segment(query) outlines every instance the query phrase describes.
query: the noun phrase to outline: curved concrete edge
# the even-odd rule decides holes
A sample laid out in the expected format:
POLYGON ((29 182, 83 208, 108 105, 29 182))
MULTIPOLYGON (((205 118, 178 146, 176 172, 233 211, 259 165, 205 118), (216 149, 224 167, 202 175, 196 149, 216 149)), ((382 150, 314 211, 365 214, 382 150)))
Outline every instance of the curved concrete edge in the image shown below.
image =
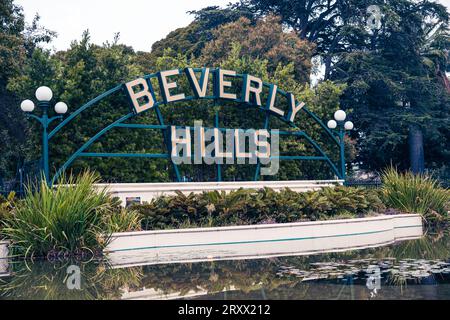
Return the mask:
POLYGON ((375 217, 340 220, 335 220, 277 224, 188 229, 149 231, 113 234, 110 243, 105 251, 109 256, 112 266, 118 267, 164 263, 175 263, 211 260, 261 258, 277 256, 302 255, 352 250, 386 245, 398 241, 420 238, 423 234, 422 217, 416 214, 403 214, 401 215, 382 215, 375 217))
POLYGON ((321 188, 343 184, 344 180, 298 180, 294 181, 248 181, 226 182, 206 182, 160 183, 130 183, 108 184, 97 184, 96 187, 100 189, 105 188, 109 190, 113 195, 121 199, 123 205, 127 203, 127 198, 139 198, 139 202, 148 202, 157 197, 165 195, 166 196, 175 195, 177 191, 184 193, 201 193, 207 191, 223 191, 228 192, 240 189, 259 189, 267 187, 278 191, 282 189, 289 188, 297 192, 302 192, 321 189, 321 188))
MULTIPOLYGON (((203 228, 116 233, 112 235, 111 242, 105 250, 113 267, 120 267, 166 263, 181 263, 214 260, 263 258, 279 256, 309 255, 314 254, 362 249, 387 245, 398 241, 416 239, 423 235, 422 217, 417 214, 403 214, 401 215, 382 215, 374 217, 340 220, 315 221, 295 223, 203 228)), ((0 241, 0 276, 8 276, 8 241, 0 241)))
POLYGON ((9 276, 8 269, 8 260, 7 260, 9 253, 8 247, 9 245, 9 241, 0 241, 0 277, 9 276))
POLYGON ((7 257, 9 252, 8 249, 8 245, 9 247, 10 242, 5 240, 0 240, 0 259, 7 257))

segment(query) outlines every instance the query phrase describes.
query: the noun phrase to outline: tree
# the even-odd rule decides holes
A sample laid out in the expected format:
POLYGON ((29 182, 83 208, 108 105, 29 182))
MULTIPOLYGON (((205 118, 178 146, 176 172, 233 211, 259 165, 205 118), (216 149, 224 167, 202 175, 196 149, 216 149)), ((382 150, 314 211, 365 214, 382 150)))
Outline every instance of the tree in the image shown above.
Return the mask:
MULTIPOLYGON (((220 21, 227 21, 209 10, 202 13, 215 18, 205 27, 212 40, 201 46, 192 45, 188 41, 180 47, 166 48, 160 53, 156 50, 150 53, 135 52, 132 48, 118 44, 118 38, 102 45, 95 45, 90 42, 89 33, 85 32, 80 41, 74 41, 68 50, 54 53, 38 47, 25 60, 20 73, 9 79, 8 88, 21 98, 27 98, 39 85, 47 85, 54 90, 54 101, 63 100, 69 105, 69 113, 74 111, 93 98, 111 88, 149 72, 177 68, 202 66, 206 63, 255 75, 267 82, 277 83, 281 89, 292 92, 298 97, 305 97, 311 109, 329 117, 338 107, 339 97, 344 87, 326 81, 315 90, 309 89, 310 61, 313 47, 308 41, 299 39, 295 33, 284 29, 278 18, 271 16, 255 21, 243 18, 219 25, 215 30, 210 29, 220 21), (200 52, 193 54, 194 48, 201 48, 200 52), (229 42, 221 42, 222 38, 229 42)), ((85 111, 55 136, 51 142, 51 169, 59 168, 71 154, 106 125, 129 112, 129 104, 123 92, 118 92, 85 111)), ((228 108, 234 103, 222 101, 217 102, 192 101, 185 103, 169 104, 160 108, 167 123, 178 125, 193 125, 194 120, 203 119, 205 128, 214 126, 215 114, 219 113, 221 126, 228 128, 262 128, 264 124, 264 113, 241 108, 228 108)), ((98 170, 104 180, 114 182, 171 181, 174 175, 168 160, 145 160, 80 158, 70 168, 77 171, 89 165, 98 170)), ((117 129, 109 132, 89 148, 89 152, 117 152, 166 153, 161 131, 117 129)), ((328 178, 332 176, 325 166, 309 163, 291 162, 285 164, 279 175, 273 179, 328 178)), ((182 174, 194 180, 210 180, 216 177, 216 166, 181 166, 182 174)), ((254 166, 242 166, 237 171, 236 166, 228 166, 224 171, 224 178, 228 180, 248 180, 254 177, 254 166)), ((282 142, 281 148, 286 152, 303 152, 310 155, 315 152, 310 145, 299 139, 289 138, 282 142)), ((297 125, 306 131, 316 140, 324 140, 323 131, 303 116, 297 125)), ((133 118, 132 123, 157 124, 155 112, 147 112, 133 118)), ((31 144, 40 145, 40 130, 31 130, 28 137, 31 144)), ((284 130, 293 130, 287 125, 276 118, 270 126, 284 130)), ((190 90, 188 82, 181 78, 178 82, 179 87, 185 91, 190 90)), ((329 149, 329 142, 318 141, 329 154, 338 154, 329 149)), ((35 147, 29 157, 39 158, 39 151, 35 147)))
POLYGON ((12 91, 7 90, 7 85, 11 78, 18 76, 22 71, 27 58, 31 56, 36 48, 42 43, 50 41, 55 33, 44 28, 39 23, 39 16, 36 16, 30 26, 26 26, 23 15, 22 8, 14 4, 12 0, 1 0, 0 3, 0 115, 0 148, 1 152, 0 163, 0 176, 11 177, 16 173, 17 167, 27 155, 26 143, 29 133, 29 128, 19 107, 20 101, 12 91))
MULTIPOLYGON (((70 49, 52 54, 48 50, 36 49, 33 55, 28 59, 21 75, 10 79, 9 88, 22 98, 26 98, 38 85, 46 85, 52 88, 54 95, 54 101, 65 101, 69 107, 69 113, 74 111, 95 97, 119 84, 135 78, 142 74, 142 70, 136 63, 136 55, 132 48, 117 43, 118 38, 112 43, 107 42, 101 46, 90 43, 90 34, 86 31, 83 35, 81 40, 72 42, 70 49)), ((106 125, 111 123, 129 112, 129 104, 122 91, 95 105, 71 122, 52 139, 50 144, 51 164, 53 171, 62 166, 69 156, 106 125)), ((149 162, 145 160, 137 160, 132 162, 126 159, 89 159, 77 160, 71 168, 76 172, 86 167, 94 167, 106 181, 147 181, 158 180, 163 181, 169 179, 167 171, 161 162, 149 162)), ((88 150, 95 152, 132 152, 158 147, 161 143, 157 136, 152 139, 135 130, 115 130, 106 135, 88 150)), ((29 137, 36 145, 40 145, 39 138, 41 130, 35 129, 33 134, 29 137)), ((155 121, 142 116, 136 121, 155 121)), ((39 151, 34 146, 35 157, 39 157, 39 151)))
POLYGON ((315 54, 321 58, 325 67, 324 76, 325 80, 329 79, 330 75, 334 68, 333 64, 340 54, 350 51, 352 45, 365 46, 364 37, 365 32, 364 27, 367 19, 366 12, 369 5, 381 3, 383 1, 351 0, 241 0, 240 4, 231 7, 249 10, 258 16, 264 16, 268 14, 274 14, 280 16, 284 24, 296 31, 300 38, 307 40, 316 45, 316 50, 315 54))
MULTIPOLYGON (((309 74, 311 67, 311 60, 312 45, 305 40, 300 40, 295 33, 284 30, 278 18, 272 16, 254 22, 245 18, 221 25, 211 33, 213 39, 206 44, 197 57, 167 47, 162 56, 155 56, 154 71, 186 67, 214 66, 234 70, 240 73, 249 73, 259 77, 265 81, 278 84, 280 88, 294 93, 299 97, 306 98, 310 108, 329 117, 338 107, 343 87, 334 85, 330 82, 325 83, 316 90, 309 89, 309 74)), ((188 103, 180 103, 160 107, 166 122, 179 125, 193 124, 194 120, 202 119, 205 127, 214 127, 214 115, 218 112, 221 126, 227 128, 262 128, 264 124, 264 113, 237 107, 235 103, 220 101, 214 106, 206 107, 207 101, 198 102, 192 101, 188 103)), ((283 162, 279 175, 268 179, 304 179, 321 177, 328 178, 332 176, 328 168, 317 163, 297 162, 283 162)), ((255 166, 241 165, 223 165, 223 178, 227 180, 250 180, 254 178, 255 166)), ((201 181, 216 179, 216 166, 182 166, 182 173, 191 179, 201 181)), ((306 131, 322 145, 329 154, 336 154, 336 150, 332 150, 331 143, 322 135, 321 130, 305 117, 297 124, 306 131)), ((314 150, 301 139, 289 138, 283 140, 281 147, 284 152, 314 154, 314 150)), ((271 122, 271 127, 283 130, 293 130, 288 126, 275 118, 271 122)), ((184 92, 190 91, 188 82, 182 79, 177 82, 184 92)))
POLYGON ((297 80, 302 83, 309 82, 311 70, 311 59, 314 45, 305 40, 300 40, 294 31, 286 32, 283 28, 279 17, 273 16, 268 16, 260 19, 254 24, 246 18, 241 18, 235 22, 230 23, 222 26, 213 32, 213 40, 207 43, 201 53, 201 62, 206 65, 213 65, 221 62, 231 49, 234 43, 238 43, 241 51, 239 55, 265 59, 268 61, 268 68, 273 73, 279 64, 286 65, 293 62, 295 75, 297 80))
POLYGON ((424 170, 424 163, 428 169, 438 168, 448 163, 449 151, 448 144, 449 130, 449 94, 446 88, 446 77, 442 70, 448 69, 448 54, 442 45, 448 31, 448 14, 443 6, 425 1, 416 2, 399 0, 389 2, 381 9, 385 14, 382 20, 381 28, 370 38, 372 50, 361 50, 347 54, 337 65, 335 74, 331 77, 335 80, 346 82, 348 86, 343 99, 343 105, 354 110, 355 122, 361 132, 359 159, 364 167, 377 170, 393 162, 403 169, 412 168, 416 173, 424 170), (406 157, 409 152, 410 158, 406 157))
POLYGON ((213 31, 222 25, 235 21, 242 17, 246 17, 249 19, 253 19, 252 15, 244 9, 227 8, 223 9, 216 6, 210 6, 197 11, 190 11, 189 13, 195 16, 194 21, 185 27, 179 28, 171 32, 163 39, 152 44, 151 53, 145 52, 138 52, 138 58, 139 62, 147 73, 154 72, 156 65, 156 59, 168 53, 164 49, 171 48, 170 52, 175 55, 180 54, 185 55, 188 59, 197 58, 204 47, 206 43, 214 39, 213 31))

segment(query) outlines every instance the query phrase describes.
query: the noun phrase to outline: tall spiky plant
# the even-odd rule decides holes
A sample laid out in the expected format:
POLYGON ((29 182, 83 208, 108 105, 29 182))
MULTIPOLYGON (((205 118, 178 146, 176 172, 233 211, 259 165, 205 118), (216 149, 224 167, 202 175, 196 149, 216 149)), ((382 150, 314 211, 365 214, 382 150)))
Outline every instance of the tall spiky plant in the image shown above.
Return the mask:
POLYGON ((417 213, 421 214, 426 218, 438 214, 441 218, 445 218, 449 215, 447 211, 450 201, 450 191, 440 187, 438 181, 425 174, 414 174, 410 172, 399 173, 393 166, 384 171, 382 176, 383 184, 382 193, 383 199, 386 205, 406 212, 417 213))
POLYGON ((79 253, 85 251, 100 251, 109 241, 108 229, 105 225, 104 216, 110 214, 112 209, 110 193, 105 189, 97 190, 94 186, 99 180, 99 175, 93 172, 86 171, 77 176, 70 175, 61 177, 59 185, 51 187, 43 179, 35 185, 28 185, 26 196, 4 223, 3 234, 12 241, 12 253, 22 256, 45 256, 52 253, 79 253))

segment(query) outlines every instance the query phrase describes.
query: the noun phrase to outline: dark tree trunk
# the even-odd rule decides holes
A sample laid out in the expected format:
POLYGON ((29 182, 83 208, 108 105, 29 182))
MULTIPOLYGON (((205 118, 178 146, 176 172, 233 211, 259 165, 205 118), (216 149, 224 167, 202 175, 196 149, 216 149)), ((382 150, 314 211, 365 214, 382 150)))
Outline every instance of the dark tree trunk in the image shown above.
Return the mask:
POLYGON ((326 56, 325 61, 325 69, 324 80, 329 80, 331 72, 331 65, 332 59, 331 54, 330 54, 326 56))
POLYGON ((408 143, 409 145, 409 151, 411 170, 414 173, 422 173, 424 170, 424 155, 423 138, 423 134, 421 129, 417 125, 412 125, 409 129, 408 143))

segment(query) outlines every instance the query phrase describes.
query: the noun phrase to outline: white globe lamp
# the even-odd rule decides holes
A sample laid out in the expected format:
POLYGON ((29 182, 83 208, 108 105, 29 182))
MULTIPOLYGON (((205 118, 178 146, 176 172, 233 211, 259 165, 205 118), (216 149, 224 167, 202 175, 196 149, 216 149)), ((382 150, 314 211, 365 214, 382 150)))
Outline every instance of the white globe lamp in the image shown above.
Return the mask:
POLYGON ((339 110, 335 112, 334 117, 336 121, 344 121, 346 118, 346 114, 343 110, 339 110))
POLYGON ((335 120, 332 120, 328 121, 327 125, 329 129, 335 129, 337 126, 337 122, 335 120))
POLYGON ((33 111, 35 107, 34 103, 30 100, 24 100, 21 104, 20 106, 22 111, 25 112, 31 112, 33 111))
POLYGON ((37 89, 35 94, 37 99, 38 100, 42 102, 47 102, 51 101, 52 97, 53 97, 53 93, 51 89, 45 86, 42 86, 37 89))
POLYGON ((347 121, 344 125, 345 129, 348 130, 353 130, 354 126, 354 125, 351 121, 347 121))
POLYGON ((64 114, 68 111, 68 107, 66 103, 62 102, 58 102, 55 106, 54 108, 56 113, 60 114, 64 114))

